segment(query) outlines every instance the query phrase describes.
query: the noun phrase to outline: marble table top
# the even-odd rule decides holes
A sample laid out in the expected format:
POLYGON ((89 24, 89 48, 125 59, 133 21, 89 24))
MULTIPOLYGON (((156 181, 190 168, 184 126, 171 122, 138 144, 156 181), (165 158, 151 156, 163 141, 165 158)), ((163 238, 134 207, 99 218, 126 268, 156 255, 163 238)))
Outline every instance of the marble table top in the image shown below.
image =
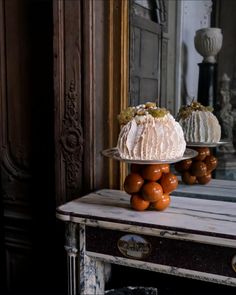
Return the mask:
POLYGON ((179 178, 179 184, 177 188, 174 193, 177 196, 185 196, 189 198, 196 198, 205 199, 216 200, 221 201, 236 202, 236 181, 229 180, 213 179, 207 184, 205 185, 188 185, 184 184, 181 180, 181 178, 179 178))
POLYGON ((171 202, 170 207, 163 211, 148 210, 141 212, 136 211, 131 208, 129 202, 130 196, 123 191, 117 190, 103 189, 89 194, 83 197, 76 199, 57 208, 57 218, 66 221, 71 221, 77 223, 128 231, 136 228, 139 233, 165 235, 169 236, 178 234, 178 237, 187 238, 196 239, 196 235, 201 237, 202 241, 210 237, 214 244, 214 239, 224 239, 228 245, 236 247, 236 203, 230 202, 175 196, 174 191, 171 197, 171 202))

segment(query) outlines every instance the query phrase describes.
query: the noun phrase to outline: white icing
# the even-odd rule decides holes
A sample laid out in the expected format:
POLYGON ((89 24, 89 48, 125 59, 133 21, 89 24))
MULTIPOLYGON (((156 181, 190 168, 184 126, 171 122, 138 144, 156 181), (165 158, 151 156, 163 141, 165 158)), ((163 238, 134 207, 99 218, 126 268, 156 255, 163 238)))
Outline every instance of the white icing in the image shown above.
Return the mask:
POLYGON ((117 145, 121 158, 141 160, 169 160, 181 157, 183 156, 186 146, 183 131, 180 125, 169 112, 164 117, 156 118, 149 114, 142 116, 136 116, 121 129, 118 139, 117 145))
POLYGON ((179 121, 180 125, 182 126, 186 142, 199 142, 212 143, 219 142, 221 137, 221 127, 216 117, 213 113, 205 111, 193 111, 190 116, 184 119, 182 117, 179 121))

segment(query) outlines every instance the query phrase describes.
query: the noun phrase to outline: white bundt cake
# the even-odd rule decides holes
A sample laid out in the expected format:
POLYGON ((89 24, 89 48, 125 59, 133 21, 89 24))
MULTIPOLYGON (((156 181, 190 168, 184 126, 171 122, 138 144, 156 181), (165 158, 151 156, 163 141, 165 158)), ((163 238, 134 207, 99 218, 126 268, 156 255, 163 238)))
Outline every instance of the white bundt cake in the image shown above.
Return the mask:
POLYGON ((216 116, 212 113, 213 109, 209 107, 206 107, 197 102, 193 102, 189 105, 181 107, 177 116, 177 119, 182 127, 184 134, 185 139, 187 143, 197 143, 195 142, 204 143, 216 143, 220 141, 221 135, 221 127, 216 116))
POLYGON ((147 103, 134 107, 130 107, 123 111, 121 113, 118 118, 120 123, 122 126, 118 139, 117 145, 121 158, 139 160, 169 160, 182 157, 186 148, 183 131, 180 125, 166 109, 157 107, 155 103, 147 103))

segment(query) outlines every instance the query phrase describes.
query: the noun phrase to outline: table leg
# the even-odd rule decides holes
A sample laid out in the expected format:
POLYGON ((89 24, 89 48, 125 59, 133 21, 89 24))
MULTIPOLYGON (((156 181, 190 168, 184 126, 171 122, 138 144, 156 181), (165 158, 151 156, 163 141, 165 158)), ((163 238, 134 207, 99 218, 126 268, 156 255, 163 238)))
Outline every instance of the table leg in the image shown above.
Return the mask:
POLYGON ((77 231, 77 224, 70 222, 66 224, 66 243, 65 248, 67 252, 67 264, 68 284, 68 295, 75 295, 79 294, 78 289, 78 277, 79 279, 78 272, 78 245, 77 236, 78 238, 77 231))
POLYGON ((105 264, 101 261, 97 260, 86 255, 85 234, 86 227, 83 225, 79 225, 79 233, 80 251, 79 258, 80 270, 80 275, 79 273, 80 279, 80 293, 78 294, 85 295, 91 294, 95 295, 99 295, 104 294, 105 284, 105 264))
POLYGON ((89 295, 87 294, 99 295, 104 294, 105 284, 105 263, 99 260, 97 260, 86 255, 85 232, 86 229, 84 225, 80 225, 75 223, 70 222, 66 224, 66 243, 65 248, 67 252, 68 283, 68 295, 89 295), (79 255, 78 252, 78 244, 79 246, 79 255))

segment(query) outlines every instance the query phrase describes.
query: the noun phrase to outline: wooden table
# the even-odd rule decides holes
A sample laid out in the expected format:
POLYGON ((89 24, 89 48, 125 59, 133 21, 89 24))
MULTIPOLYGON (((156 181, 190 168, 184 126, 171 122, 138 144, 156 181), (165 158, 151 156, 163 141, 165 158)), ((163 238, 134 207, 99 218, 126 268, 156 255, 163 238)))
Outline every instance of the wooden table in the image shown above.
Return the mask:
POLYGON ((104 279, 106 263, 118 264, 131 267, 218 283, 236 287, 236 203, 176 196, 171 196, 171 206, 162 212, 152 211, 138 212, 131 209, 129 205, 130 196, 122 191, 105 189, 87 195, 60 206, 57 210, 57 217, 66 223, 66 247, 68 258, 69 294, 104 294, 104 279))

